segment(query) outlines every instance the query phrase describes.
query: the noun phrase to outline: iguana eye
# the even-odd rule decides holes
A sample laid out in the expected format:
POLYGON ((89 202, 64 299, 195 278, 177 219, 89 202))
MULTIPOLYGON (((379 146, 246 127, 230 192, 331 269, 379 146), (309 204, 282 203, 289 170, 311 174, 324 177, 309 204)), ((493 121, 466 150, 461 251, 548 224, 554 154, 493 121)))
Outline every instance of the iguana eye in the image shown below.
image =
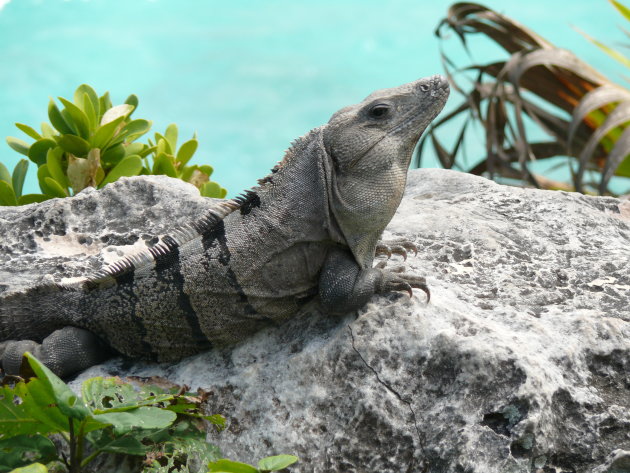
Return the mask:
POLYGON ((429 85, 425 84, 424 84, 420 85, 420 87, 421 91, 426 92, 430 89, 429 85))
POLYGON ((385 118, 389 113, 390 108, 389 105, 385 104, 375 104, 369 111, 369 116, 373 118, 380 119, 385 118))

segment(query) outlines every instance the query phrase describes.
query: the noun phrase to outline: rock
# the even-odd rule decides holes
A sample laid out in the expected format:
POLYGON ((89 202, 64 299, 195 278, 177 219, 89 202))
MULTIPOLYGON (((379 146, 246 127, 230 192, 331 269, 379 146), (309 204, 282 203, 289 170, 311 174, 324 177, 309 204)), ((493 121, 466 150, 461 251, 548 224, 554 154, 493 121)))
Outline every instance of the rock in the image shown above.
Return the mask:
POLYGON ((43 203, 17 207, 0 207, 0 295, 4 291, 17 291, 52 280, 59 282, 91 274, 100 268, 144 247, 153 245, 158 241, 155 235, 164 234, 175 225, 191 220, 211 204, 211 199, 202 198, 195 187, 182 181, 162 176, 145 176, 141 178, 123 178, 99 191, 89 187, 71 199, 52 199, 43 203))
MULTIPOLYGON (((360 312, 336 319, 321 313, 314 302, 282 327, 267 329, 235 347, 211 351, 170 366, 116 359, 82 373, 72 386, 89 377, 106 374, 166 377, 176 382, 209 390, 208 411, 227 415, 229 428, 220 434, 211 431, 208 439, 220 446, 227 457, 250 462, 271 454, 292 453, 301 457, 293 472, 610 472, 630 472, 630 307, 630 201, 502 186, 485 179, 448 170, 411 170, 406 196, 384 237, 407 237, 419 246, 418 256, 409 255, 406 268, 426 276, 433 295, 427 306, 425 294, 377 296, 360 312)), ((124 180, 99 191, 20 209, 0 209, 0 230, 4 236, 0 249, 1 272, 6 291, 55 275, 67 278, 85 274, 142 242, 154 243, 150 235, 163 233, 210 205, 184 184, 164 178, 144 177, 124 180)), ((402 264, 395 256, 389 264, 402 264)))

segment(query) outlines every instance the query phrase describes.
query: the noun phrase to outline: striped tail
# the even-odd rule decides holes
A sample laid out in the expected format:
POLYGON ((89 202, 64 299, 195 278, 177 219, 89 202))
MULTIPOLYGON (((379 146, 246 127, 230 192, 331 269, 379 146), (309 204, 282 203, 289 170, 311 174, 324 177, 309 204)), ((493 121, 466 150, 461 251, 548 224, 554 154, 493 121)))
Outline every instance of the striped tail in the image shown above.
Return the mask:
POLYGON ((54 331, 68 325, 72 325, 72 318, 73 308, 77 307, 77 303, 82 293, 74 288, 53 284, 48 284, 29 289, 25 291, 10 294, 0 297, 0 342, 8 340, 29 340, 40 341, 54 331))

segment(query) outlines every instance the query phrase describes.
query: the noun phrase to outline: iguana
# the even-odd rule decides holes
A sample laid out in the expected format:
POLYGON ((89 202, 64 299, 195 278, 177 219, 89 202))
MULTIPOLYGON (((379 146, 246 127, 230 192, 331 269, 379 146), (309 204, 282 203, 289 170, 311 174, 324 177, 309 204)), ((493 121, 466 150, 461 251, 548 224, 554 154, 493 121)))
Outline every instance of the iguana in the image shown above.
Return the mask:
POLYGON ((53 284, 2 296, 0 302, 0 355, 5 373, 18 373, 23 352, 30 351, 62 378, 102 361, 111 349, 129 357, 171 362, 218 345, 235 343, 263 327, 281 322, 295 315, 303 304, 318 295, 323 310, 333 314, 344 314, 362 307, 372 295, 418 288, 428 291, 424 277, 372 266, 379 239, 401 201, 412 152, 423 131, 442 109, 450 92, 446 79, 438 75, 375 92, 358 104, 339 109, 326 124, 295 140, 271 173, 239 198, 219 202, 197 221, 162 238, 159 243, 140 254, 126 258, 73 285, 53 284))

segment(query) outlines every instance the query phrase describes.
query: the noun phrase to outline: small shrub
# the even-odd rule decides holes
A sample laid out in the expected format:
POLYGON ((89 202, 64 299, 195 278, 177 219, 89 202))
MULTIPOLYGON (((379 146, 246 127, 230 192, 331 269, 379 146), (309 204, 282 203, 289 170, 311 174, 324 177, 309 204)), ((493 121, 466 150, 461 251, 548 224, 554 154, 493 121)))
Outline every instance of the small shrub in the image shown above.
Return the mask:
POLYGON ((193 394, 179 386, 135 379, 133 384, 117 378, 92 378, 83 382, 80 397, 30 353, 25 353, 21 377, 15 377, 12 386, 6 378, 0 388, 0 473, 48 473, 64 471, 77 473, 100 454, 109 453, 144 456, 144 473, 185 473, 193 471, 235 473, 265 473, 285 468, 299 460, 295 456, 281 455, 264 458, 258 462, 258 467, 221 458, 219 448, 206 442, 205 423, 209 422, 221 431, 225 425, 225 419, 219 415, 204 415, 201 408, 207 394, 201 390, 193 394), (49 436, 57 433, 67 444, 69 456, 59 452, 49 436))
POLYGON ((73 195, 89 186, 100 188, 124 176, 159 174, 181 179, 196 186, 204 196, 222 198, 228 192, 217 183, 209 180, 214 168, 208 165, 187 165, 199 145, 195 136, 178 146, 178 127, 174 124, 169 125, 163 134, 155 133, 154 139, 144 143, 136 141, 151 130, 151 121, 131 118, 138 105, 138 98, 131 94, 123 104, 113 106, 108 93, 99 97, 89 85, 83 84, 77 88, 72 101, 59 97, 62 109, 51 99, 48 106, 49 123, 42 123, 41 133, 28 125, 16 123, 17 128, 35 141, 30 144, 17 138, 8 137, 7 142, 14 150, 28 157, 18 163, 12 173, 0 162, 0 205, 20 205, 41 201, 55 197, 65 197, 73 195), (37 177, 42 194, 21 195, 30 160, 38 166, 37 177))

